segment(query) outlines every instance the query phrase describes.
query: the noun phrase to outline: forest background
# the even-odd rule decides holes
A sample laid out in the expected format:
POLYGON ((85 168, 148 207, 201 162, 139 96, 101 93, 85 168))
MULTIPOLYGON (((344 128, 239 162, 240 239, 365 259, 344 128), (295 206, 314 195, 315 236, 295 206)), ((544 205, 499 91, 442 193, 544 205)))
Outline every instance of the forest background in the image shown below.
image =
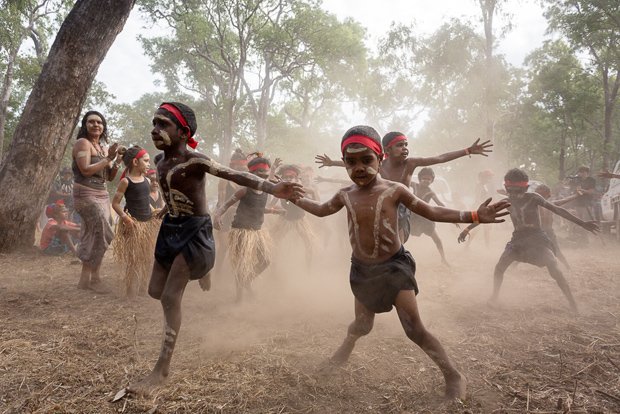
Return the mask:
MULTIPOLYGON (((310 164, 318 152, 338 156, 337 142, 353 119, 363 119, 382 133, 397 129, 410 137, 413 154, 428 155, 466 147, 478 137, 493 140, 496 175, 501 176, 507 167, 522 166, 534 178, 554 185, 584 164, 596 171, 612 167, 620 156, 618 93, 620 85, 620 4, 614 0, 536 0, 543 11, 549 38, 528 54, 521 65, 510 63, 499 50, 503 40, 513 29, 510 12, 516 3, 527 8, 528 0, 467 0, 478 17, 447 19, 430 32, 419 31, 420 22, 392 23, 381 36, 371 36, 363 25, 351 18, 339 18, 317 0, 109 0, 101 2, 93 26, 105 24, 119 8, 114 4, 126 4, 116 29, 120 32, 131 9, 146 26, 139 38, 145 55, 150 59, 154 83, 153 92, 137 96, 133 102, 120 102, 101 81, 92 81, 99 66, 95 65, 87 94, 75 92, 80 111, 95 108, 106 115, 113 141, 142 146, 155 153, 149 134, 153 110, 164 100, 186 101, 198 114, 200 150, 225 162, 235 147, 286 157, 286 161, 310 164)), ((70 12, 94 4, 94 0, 3 0, 0 12, 0 171, 0 189, 7 186, 6 171, 19 175, 18 155, 20 122, 46 123, 28 112, 28 101, 45 65, 52 59, 50 47, 62 25, 71 27, 70 12)), ((69 163, 69 139, 58 141, 57 156, 37 173, 47 175, 38 187, 46 189, 60 167, 69 163)), ((447 165, 440 172, 457 186, 472 180, 447 165)), ((71 135, 78 118, 74 115, 58 134, 71 135)), ((471 161, 472 172, 490 167, 480 156, 471 161)), ((89 47, 102 49, 101 61, 115 37, 106 45, 98 45, 95 39, 89 47)), ((61 116, 48 103, 47 117, 61 116)), ((14 216, 21 223, 31 218, 14 216)))

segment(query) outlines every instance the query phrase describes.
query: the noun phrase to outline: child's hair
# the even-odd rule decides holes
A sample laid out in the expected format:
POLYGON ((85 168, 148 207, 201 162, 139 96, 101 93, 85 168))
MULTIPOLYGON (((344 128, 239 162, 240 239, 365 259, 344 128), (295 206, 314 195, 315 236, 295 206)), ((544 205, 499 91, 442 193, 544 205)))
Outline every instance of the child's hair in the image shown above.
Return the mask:
MULTIPOLYGON (((197 128, 197 123, 195 114, 193 110, 188 106, 182 103, 176 102, 163 102, 160 106, 167 104, 176 107, 186 121, 189 128, 189 137, 193 137, 196 132, 197 128)), ((163 107, 159 109, 165 111, 170 114, 169 118, 176 124, 179 129, 184 129, 184 128, 175 116, 165 109, 163 107)))
POLYGON ((551 188, 544 184, 541 184, 536 187, 535 192, 543 196, 544 197, 549 197, 551 194, 551 188))
POLYGON ((269 167, 271 167, 271 163, 270 162, 267 158, 261 157, 255 157, 249 161, 247 165, 249 170, 252 171, 252 167, 257 166, 260 164, 265 164, 269 167))
POLYGON ((96 115, 100 117, 102 121, 103 125, 103 131, 100 137, 100 141, 101 140, 108 142, 108 137, 107 122, 105 118, 101 113, 97 111, 91 110, 86 113, 83 117, 81 121, 81 125, 77 135, 77 139, 84 138, 88 138, 87 125, 86 125, 88 117, 91 115, 96 115))
POLYGON ((242 148, 236 148, 232 154, 231 157, 231 162, 236 161, 240 161, 245 160, 248 158, 246 156, 241 149, 242 148))
POLYGON ((588 173, 590 172, 590 168, 587 166, 583 165, 579 167, 578 167, 577 171, 580 172, 588 172, 588 173))
POLYGON ((284 174, 284 172, 289 171, 293 171, 297 177, 301 174, 301 169, 299 166, 292 164, 286 164, 284 165, 283 165, 278 169, 277 174, 280 175, 284 174))
POLYGON ((122 160, 125 166, 129 170, 131 170, 133 160, 143 148, 139 146, 135 145, 129 148, 123 147, 119 147, 118 153, 122 155, 122 160))
POLYGON ((522 170, 517 168, 513 168, 506 173, 504 177, 505 182, 506 181, 513 182, 525 182, 529 181, 529 178, 527 174, 522 170))
POLYGON ((432 177, 433 181, 435 178, 435 174, 432 168, 428 167, 423 167, 418 173, 418 178, 420 181, 421 177, 428 176, 432 177))
POLYGON ((382 144, 384 149, 386 149, 389 143, 396 137, 401 136, 406 136, 402 132, 394 131, 386 133, 382 139, 382 144))
MULTIPOLYGON (((345 140, 350 137, 357 135, 363 136, 368 138, 375 142, 378 146, 378 147, 382 149, 382 145, 380 136, 377 131, 373 128, 369 126, 363 125, 359 125, 353 127, 346 131, 342 138, 341 143, 341 147, 345 140)), ((383 155, 383 150, 378 158, 381 160, 383 155)))

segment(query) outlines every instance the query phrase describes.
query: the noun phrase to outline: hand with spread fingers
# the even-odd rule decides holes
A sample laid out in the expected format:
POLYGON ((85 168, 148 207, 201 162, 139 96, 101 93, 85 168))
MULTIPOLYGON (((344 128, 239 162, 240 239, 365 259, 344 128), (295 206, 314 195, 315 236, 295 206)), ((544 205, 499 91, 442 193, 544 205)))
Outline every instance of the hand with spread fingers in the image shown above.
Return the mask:
POLYGON ((281 181, 275 184, 271 194, 279 198, 295 201, 303 197, 305 193, 301 184, 292 182, 281 181))
POLYGON ((506 220, 497 218, 510 214, 506 209, 510 207, 510 203, 506 200, 502 200, 496 203, 490 204, 492 199, 488 197, 479 207, 477 211, 478 217, 480 223, 501 223, 506 220))
POLYGON ((320 168, 334 166, 334 161, 330 157, 325 154, 321 155, 316 155, 315 158, 315 163, 320 164, 319 167, 320 168))
POLYGON ((459 235, 457 240, 459 244, 460 243, 465 242, 470 233, 468 228, 465 228, 459 235))
POLYGON ((478 138, 471 146, 467 148, 469 154, 479 154, 484 156, 488 156, 487 152, 488 153, 492 152, 491 146, 492 148, 493 144, 488 140, 481 143, 480 142, 480 138, 478 138))
POLYGON ((582 226, 583 228, 593 233, 596 233, 600 231, 600 228, 597 222, 595 221, 586 221, 582 226))

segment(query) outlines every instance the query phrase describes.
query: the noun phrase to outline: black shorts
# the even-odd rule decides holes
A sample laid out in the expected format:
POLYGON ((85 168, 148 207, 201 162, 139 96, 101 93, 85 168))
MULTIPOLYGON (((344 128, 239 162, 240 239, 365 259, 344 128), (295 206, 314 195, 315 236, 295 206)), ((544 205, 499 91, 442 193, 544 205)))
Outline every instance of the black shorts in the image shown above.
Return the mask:
POLYGON ((504 254, 511 254, 514 260, 535 265, 535 266, 542 267, 547 265, 548 253, 555 255, 555 247, 545 232, 540 229, 533 229, 516 232, 518 231, 513 232, 511 240, 507 243, 504 254))
POLYGON ((206 275, 213 267, 215 262, 215 245, 212 232, 212 224, 210 216, 190 216, 172 217, 166 213, 162 222, 155 247, 155 258, 159 264, 169 271, 176 256, 181 252, 189 267, 191 280, 199 279, 206 275))
POLYGON ((394 304, 396 297, 401 290, 414 290, 417 296, 419 291, 415 277, 416 264, 410 253, 402 245, 400 250, 393 256, 385 262, 377 264, 362 264, 354 258, 351 259, 350 282, 353 294, 362 304, 375 313, 389 312, 394 304))

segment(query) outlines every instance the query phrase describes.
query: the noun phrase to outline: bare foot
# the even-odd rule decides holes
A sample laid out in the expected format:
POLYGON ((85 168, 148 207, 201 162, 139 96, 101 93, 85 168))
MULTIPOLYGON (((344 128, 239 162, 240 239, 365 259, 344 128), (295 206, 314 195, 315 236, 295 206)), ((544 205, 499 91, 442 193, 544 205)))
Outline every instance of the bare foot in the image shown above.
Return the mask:
POLYGON ((200 286, 203 291, 209 291, 211 287, 211 276, 210 271, 209 273, 200 279, 199 280, 199 284, 200 286))
POLYGON ((446 399, 452 400, 457 399, 464 400, 466 396, 467 380, 462 374, 458 373, 454 377, 446 380, 446 388, 445 395, 446 399))
POLYGON ((77 288, 83 290, 88 290, 90 286, 89 285, 88 281, 83 281, 81 278, 77 285, 77 288))
POLYGON ((111 289, 108 287, 99 279, 97 282, 91 280, 91 282, 88 288, 96 293, 101 294, 107 294, 111 292, 111 289))
POLYGON ((336 366, 342 365, 347 362, 351 354, 356 342, 345 339, 343 343, 329 360, 336 366))
POLYGON ((487 301, 487 306, 488 306, 492 309, 498 310, 500 307, 499 301, 496 298, 492 297, 487 301))
POLYGON ((127 391, 132 395, 139 396, 149 396, 153 391, 166 382, 167 377, 158 372, 152 371, 147 377, 142 380, 127 387, 127 391))

